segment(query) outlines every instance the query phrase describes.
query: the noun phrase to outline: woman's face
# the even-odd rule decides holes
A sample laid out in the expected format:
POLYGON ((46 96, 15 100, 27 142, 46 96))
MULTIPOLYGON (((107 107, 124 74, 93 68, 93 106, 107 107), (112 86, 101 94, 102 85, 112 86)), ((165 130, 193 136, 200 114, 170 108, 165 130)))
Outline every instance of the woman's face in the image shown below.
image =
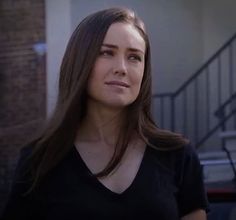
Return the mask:
POLYGON ((136 28, 130 24, 126 23, 114 23, 109 27, 100 50, 100 53, 95 62, 93 70, 89 78, 88 84, 88 88, 89 101, 91 101, 111 107, 116 108, 123 108, 135 101, 139 93, 144 72, 145 60, 145 41, 136 28))

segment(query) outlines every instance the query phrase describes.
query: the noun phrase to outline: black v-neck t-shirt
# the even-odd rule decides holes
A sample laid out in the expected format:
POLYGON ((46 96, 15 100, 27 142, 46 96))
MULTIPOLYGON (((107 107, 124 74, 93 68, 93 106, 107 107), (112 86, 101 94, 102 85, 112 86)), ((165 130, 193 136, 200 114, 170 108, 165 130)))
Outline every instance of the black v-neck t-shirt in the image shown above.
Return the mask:
POLYGON ((31 194, 24 196, 22 194, 27 188, 27 182, 21 179, 21 175, 24 165, 24 155, 21 159, 17 171, 17 177, 12 188, 12 192, 3 215, 3 219, 20 220, 34 219, 49 220, 55 219, 59 220, 90 219, 144 219, 167 220, 176 220, 185 215, 198 209, 204 209, 208 212, 208 205, 202 177, 202 170, 195 150, 190 146, 185 146, 180 149, 169 151, 160 151, 147 146, 141 163, 138 171, 131 185, 123 192, 119 194, 112 191, 105 186, 91 173, 74 146, 71 151, 56 168, 49 173, 40 186, 37 191, 31 194))

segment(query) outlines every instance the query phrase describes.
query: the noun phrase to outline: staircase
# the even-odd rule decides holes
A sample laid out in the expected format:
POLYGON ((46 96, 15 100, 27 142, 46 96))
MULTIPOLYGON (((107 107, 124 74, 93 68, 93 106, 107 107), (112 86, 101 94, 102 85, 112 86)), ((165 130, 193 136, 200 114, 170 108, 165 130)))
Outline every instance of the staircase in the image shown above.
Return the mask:
POLYGON ((204 175, 205 181, 206 183, 210 183, 222 181, 230 181, 236 178, 236 131, 225 131, 227 132, 222 132, 220 135, 223 140, 226 146, 222 147, 222 151, 212 151, 203 153, 199 153, 199 157, 201 161, 201 163, 204 167, 204 175))
POLYGON ((229 99, 224 102, 215 113, 218 118, 218 123, 214 130, 221 128, 221 132, 218 133, 221 141, 221 151, 212 151, 201 153, 199 153, 199 157, 203 166, 204 166, 205 182, 215 182, 224 180, 227 181, 234 179, 236 180, 236 165, 235 167, 236 161, 236 130, 234 126, 235 120, 236 110, 236 106, 233 105, 236 101, 236 93, 235 93, 229 97, 229 99))
MULTIPOLYGON (((236 186, 236 32, 222 47, 199 68, 175 93, 153 94, 153 109, 154 113, 157 117, 155 119, 159 127, 181 133, 185 136, 190 139, 191 143, 197 148, 204 171, 204 179, 207 184, 217 183, 227 181, 235 181, 235 188, 236 186)), ((236 195, 236 188, 235 189, 235 197, 236 195)))

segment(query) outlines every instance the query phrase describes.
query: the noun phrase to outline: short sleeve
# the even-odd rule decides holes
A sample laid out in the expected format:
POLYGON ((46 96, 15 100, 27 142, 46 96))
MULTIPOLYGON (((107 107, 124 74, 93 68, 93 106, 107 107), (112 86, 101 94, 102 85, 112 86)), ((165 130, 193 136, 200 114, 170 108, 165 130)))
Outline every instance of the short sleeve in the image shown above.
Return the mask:
POLYGON ((204 181, 203 183, 202 167, 195 149, 192 146, 188 145, 184 147, 183 153, 179 159, 180 166, 179 175, 179 190, 177 198, 178 202, 179 212, 180 217, 184 216, 198 209, 204 209, 207 213, 209 210, 209 205, 205 188, 204 181))

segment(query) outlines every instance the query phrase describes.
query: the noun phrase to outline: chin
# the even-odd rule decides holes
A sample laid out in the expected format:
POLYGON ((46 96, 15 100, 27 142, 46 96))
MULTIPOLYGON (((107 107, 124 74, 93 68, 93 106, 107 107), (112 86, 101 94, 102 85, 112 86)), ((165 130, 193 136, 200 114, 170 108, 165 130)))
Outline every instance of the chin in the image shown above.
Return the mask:
POLYGON ((107 102, 106 105, 107 105, 114 108, 124 108, 132 104, 135 100, 112 100, 114 101, 107 102))
POLYGON ((111 108, 121 109, 126 107, 132 104, 135 100, 135 99, 120 97, 105 97, 97 99, 92 99, 96 104, 105 106, 111 108))
POLYGON ((114 102, 112 103, 106 103, 106 107, 107 106, 111 108, 112 108, 122 109, 128 106, 130 104, 126 103, 120 103, 114 102))

